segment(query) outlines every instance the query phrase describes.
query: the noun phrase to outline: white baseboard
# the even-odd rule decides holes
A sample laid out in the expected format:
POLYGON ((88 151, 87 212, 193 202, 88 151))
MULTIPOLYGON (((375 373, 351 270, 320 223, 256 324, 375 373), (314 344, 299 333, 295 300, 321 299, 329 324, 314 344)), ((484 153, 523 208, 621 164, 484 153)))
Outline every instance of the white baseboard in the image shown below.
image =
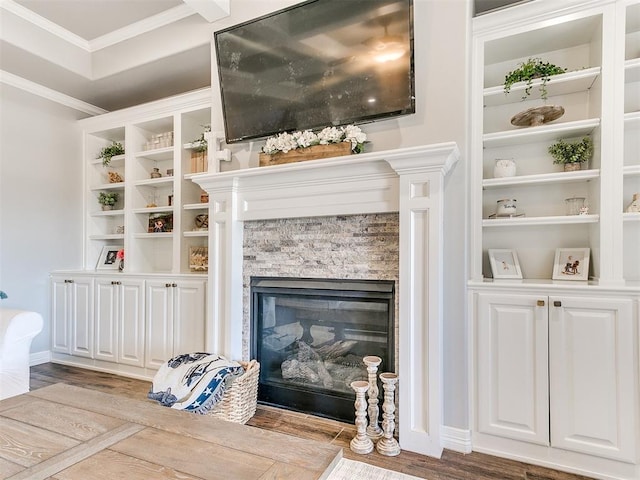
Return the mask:
POLYGON ((40 352, 31 353, 29 359, 29 365, 32 366, 50 362, 51 360, 51 351, 42 351, 40 352))
POLYGON ((471 453, 472 451, 471 431, 469 430, 446 426, 442 425, 440 430, 441 436, 440 434, 441 446, 444 448, 462 453, 471 453))

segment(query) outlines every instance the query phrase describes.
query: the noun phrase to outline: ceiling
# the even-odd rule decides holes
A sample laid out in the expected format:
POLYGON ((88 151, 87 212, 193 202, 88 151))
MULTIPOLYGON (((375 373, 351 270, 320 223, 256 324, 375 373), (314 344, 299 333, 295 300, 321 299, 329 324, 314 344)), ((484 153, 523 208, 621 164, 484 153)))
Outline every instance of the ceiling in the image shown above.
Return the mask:
POLYGON ((74 101, 90 114, 114 110, 209 86, 211 81, 211 61, 210 44, 216 21, 229 17, 230 0, 0 0, 0 80, 5 83, 70 102, 74 101))

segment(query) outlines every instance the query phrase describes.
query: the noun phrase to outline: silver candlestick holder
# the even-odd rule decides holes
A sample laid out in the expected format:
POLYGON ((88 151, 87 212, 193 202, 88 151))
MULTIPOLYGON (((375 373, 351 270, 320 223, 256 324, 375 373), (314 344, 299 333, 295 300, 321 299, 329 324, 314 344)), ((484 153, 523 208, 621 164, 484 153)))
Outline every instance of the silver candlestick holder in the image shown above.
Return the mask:
POLYGON ((356 394, 355 405, 355 414, 356 436, 350 441, 350 447, 353 452, 359 454, 367 454, 373 451, 374 445, 371 439, 367 436, 366 431, 367 422, 366 417, 367 413, 366 410, 367 404, 365 396, 370 384, 366 381, 355 381, 350 384, 356 394))
POLYGON ((384 396, 384 400, 382 408, 383 412, 383 419, 382 423, 383 437, 376 443, 376 449, 380 454, 388 456, 398 456, 401 450, 399 444, 393 435, 395 428, 395 397, 394 393, 396 388, 396 384, 398 380, 398 375, 394 373, 381 373, 380 378, 383 384, 384 396))
POLYGON ((382 359, 377 356, 364 356, 363 361, 367 367, 369 387, 367 392, 368 402, 368 409, 369 423, 366 430, 367 435, 373 440, 378 440, 383 434, 378 422, 379 414, 378 400, 379 391, 377 381, 377 373, 379 365, 382 363, 382 359))

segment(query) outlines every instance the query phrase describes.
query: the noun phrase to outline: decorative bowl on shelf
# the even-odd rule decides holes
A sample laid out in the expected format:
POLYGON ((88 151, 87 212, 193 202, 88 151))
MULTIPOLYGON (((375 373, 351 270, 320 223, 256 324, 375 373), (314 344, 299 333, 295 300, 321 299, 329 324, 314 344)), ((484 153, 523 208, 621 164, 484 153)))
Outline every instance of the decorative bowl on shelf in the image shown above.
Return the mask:
POLYGON ((566 112, 562 106, 548 105, 537 107, 528 109, 515 115, 511 119, 511 124, 520 127, 541 126, 559 118, 566 112))

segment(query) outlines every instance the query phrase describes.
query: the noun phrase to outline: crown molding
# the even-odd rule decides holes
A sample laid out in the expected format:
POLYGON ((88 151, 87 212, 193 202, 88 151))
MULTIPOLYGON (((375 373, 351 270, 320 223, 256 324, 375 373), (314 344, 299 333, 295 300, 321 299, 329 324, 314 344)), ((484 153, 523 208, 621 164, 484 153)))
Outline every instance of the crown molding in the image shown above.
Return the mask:
POLYGON ((93 116, 107 113, 107 110, 98 107, 62 93, 2 70, 0 70, 0 83, 6 84, 46 99, 59 104, 93 116))
POLYGON ((94 52, 106 48, 149 32, 156 29, 170 24, 196 14, 197 12, 187 4, 182 4, 124 27, 88 41, 88 52, 94 52))
POLYGON ((57 24, 50 21, 30 10, 24 7, 12 0, 0 0, 0 8, 4 9, 12 13, 22 19, 54 35, 71 44, 88 52, 90 51, 90 42, 73 33, 57 24))

